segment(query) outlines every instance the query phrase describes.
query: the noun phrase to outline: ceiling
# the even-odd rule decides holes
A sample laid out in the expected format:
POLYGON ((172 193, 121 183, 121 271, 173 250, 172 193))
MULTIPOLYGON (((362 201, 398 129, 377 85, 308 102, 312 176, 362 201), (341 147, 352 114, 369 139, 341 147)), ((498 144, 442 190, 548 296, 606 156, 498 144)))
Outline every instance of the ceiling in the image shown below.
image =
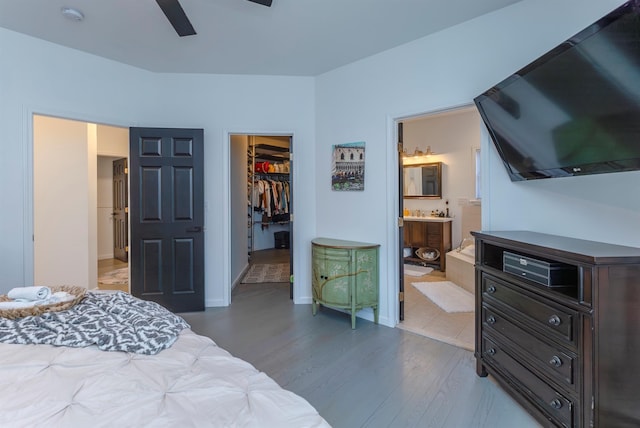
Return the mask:
POLYGON ((314 76, 460 23, 520 1, 516 0, 275 0, 270 8, 244 0, 179 0, 198 35, 179 37, 154 0, 0 0, 0 26, 18 32, 144 69, 159 72, 314 76), (86 18, 80 22, 71 20, 60 14, 63 6, 79 9, 86 18))

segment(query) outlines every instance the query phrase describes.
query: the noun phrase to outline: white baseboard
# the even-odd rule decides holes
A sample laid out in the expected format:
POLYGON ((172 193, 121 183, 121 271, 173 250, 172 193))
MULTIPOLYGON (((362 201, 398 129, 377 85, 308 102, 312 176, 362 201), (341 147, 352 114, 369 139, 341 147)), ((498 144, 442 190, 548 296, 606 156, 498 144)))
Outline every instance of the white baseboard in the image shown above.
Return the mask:
POLYGON ((232 292, 237 285, 241 283, 241 281, 250 268, 250 264, 247 263, 243 270, 240 273, 235 279, 232 283, 231 288, 232 292))
POLYGON ((205 307, 225 307, 224 303, 222 299, 209 299, 205 300, 205 307))

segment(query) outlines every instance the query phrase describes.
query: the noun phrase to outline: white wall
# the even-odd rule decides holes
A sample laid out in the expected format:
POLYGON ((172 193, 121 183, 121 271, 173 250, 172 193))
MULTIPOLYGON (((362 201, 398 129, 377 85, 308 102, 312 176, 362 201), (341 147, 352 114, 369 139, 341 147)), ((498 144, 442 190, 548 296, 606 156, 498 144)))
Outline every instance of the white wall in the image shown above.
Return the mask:
POLYGON ((95 127, 80 122, 41 116, 34 118, 34 167, 36 172, 34 179, 35 212, 34 221, 34 282, 39 285, 53 286, 71 284, 88 288, 94 288, 97 281, 96 250, 91 239, 96 222, 96 156, 95 127))
POLYGON ((97 125, 98 145, 98 155, 103 156, 111 156, 117 158, 124 158, 129 156, 129 132, 128 128, 101 125, 97 125))
MULTIPOLYGON (((392 326, 397 322, 398 262, 398 236, 396 223, 398 200, 396 137, 394 119, 471 104, 474 97, 601 17, 623 2, 617 0, 524 0, 509 7, 380 54, 321 75, 316 79, 317 235, 381 243, 381 299, 380 322, 392 326), (331 192, 329 182, 331 144, 365 140, 367 149, 365 192, 331 192)), ((490 230, 505 229, 527 229, 636 246, 640 246, 640 203, 639 199, 640 172, 511 184, 496 153, 484 135, 482 141, 484 180, 483 228, 490 230)), ((370 319, 372 314, 366 310, 361 315, 370 319)))
MULTIPOLYGON (((512 183, 509 179, 493 145, 489 143, 488 135, 484 133, 483 149, 488 148, 484 162, 485 197, 483 201, 483 228, 490 230, 506 230, 523 229, 630 246, 640 247, 640 191, 640 172, 629 172, 512 183)), ((501 61, 483 70, 489 72, 487 83, 501 79, 598 19, 623 2, 615 0, 601 1, 587 1, 541 2, 546 9, 539 9, 536 2, 527 1, 513 5, 514 12, 512 40, 521 40, 527 34, 537 35, 526 39, 531 47, 522 52, 518 43, 500 43, 501 36, 497 34, 489 41, 494 44, 500 44, 501 61), (545 30, 541 32, 539 22, 545 22, 545 30)))
MULTIPOLYGON (((294 171, 301 190, 315 188, 314 139, 314 87, 312 78, 254 76, 227 76, 156 74, 89 55, 0 28, 0 130, 0 191, 6 204, 15 208, 3 213, 0 223, 0 272, 0 293, 18 285, 33 284, 33 219, 31 166, 32 152, 32 113, 40 113, 81 120, 94 123, 121 126, 199 127, 205 130, 205 202, 208 207, 205 213, 205 305, 212 306, 228 304, 230 297, 229 133, 280 134, 294 135, 297 150, 294 171)), ((302 278, 294 286, 295 302, 311 302, 310 274, 310 250, 306 244, 315 234, 315 199, 312 192, 302 191, 295 200, 299 220, 294 226, 300 249, 293 268, 297 278, 302 278)))

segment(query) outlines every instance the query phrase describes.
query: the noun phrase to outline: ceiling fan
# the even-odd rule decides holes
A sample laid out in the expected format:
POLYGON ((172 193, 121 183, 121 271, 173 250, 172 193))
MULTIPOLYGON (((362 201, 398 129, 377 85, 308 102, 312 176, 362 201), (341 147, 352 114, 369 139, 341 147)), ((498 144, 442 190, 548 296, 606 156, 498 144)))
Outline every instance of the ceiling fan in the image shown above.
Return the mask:
MULTIPOLYGON (((180 4, 178 0, 156 0, 156 1, 175 30, 180 37, 197 34, 180 4)), ((271 7, 272 0, 247 0, 264 6, 271 7)))

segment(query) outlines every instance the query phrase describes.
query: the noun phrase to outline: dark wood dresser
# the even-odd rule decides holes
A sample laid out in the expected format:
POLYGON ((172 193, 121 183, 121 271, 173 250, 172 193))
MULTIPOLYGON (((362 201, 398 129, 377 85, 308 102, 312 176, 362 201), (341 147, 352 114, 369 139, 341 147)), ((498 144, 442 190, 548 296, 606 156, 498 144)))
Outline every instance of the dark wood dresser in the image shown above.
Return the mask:
POLYGON ((640 248, 628 247, 524 231, 500 232, 472 232, 476 240, 476 335, 475 352, 478 376, 492 375, 500 385, 545 426, 576 427, 640 427, 640 248))

